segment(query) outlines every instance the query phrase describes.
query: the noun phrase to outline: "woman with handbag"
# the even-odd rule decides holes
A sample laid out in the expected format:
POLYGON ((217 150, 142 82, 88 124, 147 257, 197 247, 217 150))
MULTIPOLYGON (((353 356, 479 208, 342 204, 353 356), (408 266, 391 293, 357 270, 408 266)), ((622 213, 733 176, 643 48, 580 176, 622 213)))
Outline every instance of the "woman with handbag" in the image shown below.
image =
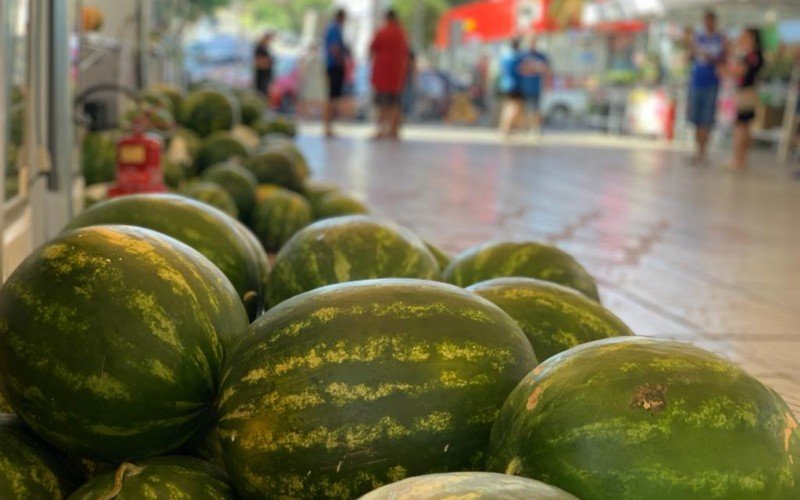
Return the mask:
POLYGON ((751 141, 751 123, 755 117, 758 100, 757 87, 757 79, 764 62, 760 33, 757 28, 746 28, 738 41, 739 47, 738 56, 730 68, 730 72, 737 82, 736 100, 737 112, 733 142, 733 158, 729 168, 736 170, 743 170, 747 164, 747 157, 751 141))

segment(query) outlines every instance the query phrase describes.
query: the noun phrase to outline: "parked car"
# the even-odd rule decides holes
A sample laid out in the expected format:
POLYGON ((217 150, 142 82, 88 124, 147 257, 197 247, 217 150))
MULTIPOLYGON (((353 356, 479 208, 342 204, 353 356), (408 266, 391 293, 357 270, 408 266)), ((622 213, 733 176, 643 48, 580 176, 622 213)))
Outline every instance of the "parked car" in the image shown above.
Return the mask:
POLYGON ((215 81, 236 87, 248 86, 252 84, 252 64, 251 43, 244 38, 226 34, 222 34, 190 42, 184 49, 184 69, 186 80, 190 84, 206 81, 215 81))
POLYGON ((587 115, 590 107, 590 96, 587 90, 579 88, 557 88, 546 91, 543 95, 541 106, 543 116, 548 125, 556 127, 564 127, 573 124, 587 115))

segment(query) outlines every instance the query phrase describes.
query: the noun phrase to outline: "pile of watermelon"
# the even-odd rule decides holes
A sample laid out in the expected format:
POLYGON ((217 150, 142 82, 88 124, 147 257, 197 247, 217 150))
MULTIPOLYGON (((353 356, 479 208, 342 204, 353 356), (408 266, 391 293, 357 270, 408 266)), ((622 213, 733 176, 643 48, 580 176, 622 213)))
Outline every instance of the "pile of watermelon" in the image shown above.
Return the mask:
POLYGON ((63 233, 30 255, 0 288, 0 456, 0 498, 254 498, 479 499, 800 498, 800 433, 797 419, 778 394, 726 360, 689 344, 638 336, 601 302, 596 280, 574 257, 551 245, 526 240, 488 242, 453 257, 410 230, 380 216, 336 184, 312 179, 306 155, 282 125, 253 140, 228 127, 243 116, 257 124, 262 113, 251 95, 236 110, 204 88, 197 94, 169 93, 152 101, 175 107, 187 126, 200 119, 203 127, 176 135, 184 160, 175 192, 101 200, 72 220, 63 233))

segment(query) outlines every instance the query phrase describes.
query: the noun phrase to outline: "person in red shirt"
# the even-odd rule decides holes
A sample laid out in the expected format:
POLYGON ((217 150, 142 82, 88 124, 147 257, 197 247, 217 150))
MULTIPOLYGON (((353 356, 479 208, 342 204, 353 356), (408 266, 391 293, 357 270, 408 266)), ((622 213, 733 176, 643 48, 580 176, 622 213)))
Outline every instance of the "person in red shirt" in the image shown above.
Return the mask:
POLYGON ((399 128, 401 120, 401 96, 406 82, 409 53, 409 47, 406 35, 399 23, 395 11, 390 9, 385 16, 385 24, 376 34, 370 46, 370 51, 372 58, 372 83, 375 95, 375 103, 378 108, 378 118, 376 138, 399 138, 399 128))

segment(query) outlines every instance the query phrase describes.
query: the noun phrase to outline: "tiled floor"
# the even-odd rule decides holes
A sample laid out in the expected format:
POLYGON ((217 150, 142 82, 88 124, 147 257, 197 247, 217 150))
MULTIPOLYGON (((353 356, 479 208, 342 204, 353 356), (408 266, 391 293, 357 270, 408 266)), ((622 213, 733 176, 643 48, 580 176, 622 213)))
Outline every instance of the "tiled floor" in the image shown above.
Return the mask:
POLYGON ((403 143, 368 142, 363 129, 344 130, 343 138, 325 142, 312 126, 301 140, 319 176, 345 185, 379 211, 454 253, 493 238, 532 238, 552 242, 576 256, 600 280, 604 303, 640 334, 689 340, 727 356, 781 393, 796 413, 800 415, 800 181, 793 181, 786 168, 763 163, 744 175, 685 166, 685 152, 644 143, 610 139, 552 135, 535 144, 501 145, 492 134, 414 129, 403 143))

